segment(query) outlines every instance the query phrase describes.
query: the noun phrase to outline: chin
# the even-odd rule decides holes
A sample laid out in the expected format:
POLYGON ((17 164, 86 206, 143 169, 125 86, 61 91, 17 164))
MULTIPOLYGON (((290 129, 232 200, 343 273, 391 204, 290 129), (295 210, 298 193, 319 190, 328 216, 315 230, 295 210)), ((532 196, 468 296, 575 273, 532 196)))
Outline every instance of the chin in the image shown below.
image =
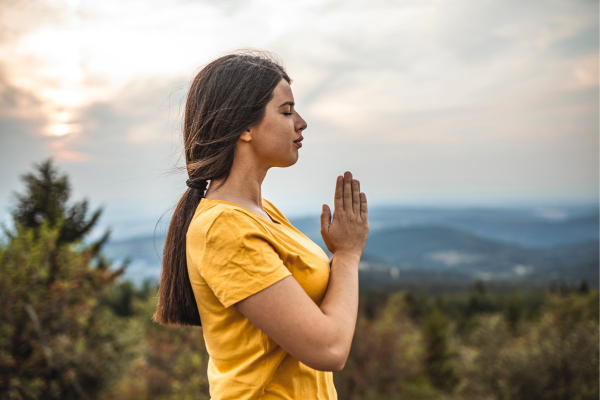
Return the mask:
POLYGON ((299 158, 299 154, 296 154, 296 155, 292 157, 281 161, 274 166, 284 168, 296 164, 299 158))

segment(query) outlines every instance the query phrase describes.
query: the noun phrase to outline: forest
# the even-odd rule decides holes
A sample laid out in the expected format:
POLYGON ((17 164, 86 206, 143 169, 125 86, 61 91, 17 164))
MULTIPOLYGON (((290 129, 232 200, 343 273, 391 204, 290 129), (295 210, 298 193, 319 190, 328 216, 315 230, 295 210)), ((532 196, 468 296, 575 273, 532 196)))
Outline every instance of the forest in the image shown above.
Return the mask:
MULTIPOLYGON (((102 209, 90 210, 88 200, 72 201, 70 179, 60 172, 50 159, 34 166, 34 171, 22 175, 25 191, 17 194, 10 210, 15 226, 3 226, 0 248, 0 399, 209 399, 206 371, 208 357, 200 327, 163 327, 151 320, 156 306, 157 286, 148 281, 140 286, 122 278, 128 263, 114 264, 102 251, 110 237, 110 231, 93 241, 87 239, 102 214, 102 209)), ((505 400, 538 399, 599 399, 599 301, 598 282, 582 281, 576 284, 552 284, 535 289, 491 285, 481 280, 476 280, 459 290, 443 291, 422 290, 417 286, 398 289, 369 287, 361 292, 359 314, 350 356, 343 370, 334 374, 339 399, 491 399, 505 400)))

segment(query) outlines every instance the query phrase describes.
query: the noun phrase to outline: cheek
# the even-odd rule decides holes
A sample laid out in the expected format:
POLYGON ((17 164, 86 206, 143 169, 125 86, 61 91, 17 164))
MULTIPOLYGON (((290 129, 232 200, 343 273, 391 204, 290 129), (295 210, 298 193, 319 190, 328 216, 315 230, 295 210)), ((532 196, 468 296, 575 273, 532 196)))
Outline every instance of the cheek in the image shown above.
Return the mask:
POLYGON ((260 137, 260 141, 255 142, 255 150, 260 157, 268 161, 272 166, 283 167, 289 166, 296 162, 298 157, 297 146, 292 142, 295 138, 293 127, 293 123, 290 117, 290 121, 271 121, 271 123, 264 125, 260 137))
POLYGON ((293 142, 295 134, 294 133, 294 122, 292 118, 288 117, 284 117, 280 118, 275 118, 271 119, 265 127, 265 135, 271 142, 281 144, 289 144, 293 142))

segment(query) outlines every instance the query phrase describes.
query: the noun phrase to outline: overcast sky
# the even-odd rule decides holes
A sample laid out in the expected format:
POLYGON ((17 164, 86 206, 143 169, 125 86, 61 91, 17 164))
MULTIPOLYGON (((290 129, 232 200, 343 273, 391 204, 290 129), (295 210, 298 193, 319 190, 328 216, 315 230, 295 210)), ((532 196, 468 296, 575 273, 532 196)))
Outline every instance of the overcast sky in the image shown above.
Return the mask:
POLYGON ((72 179, 75 198, 88 197, 94 205, 105 204, 105 223, 119 226, 122 233, 137 220, 155 220, 177 200, 185 188, 186 175, 168 173, 180 160, 180 112, 188 83, 202 65, 225 52, 249 46, 278 53, 292 78, 297 108, 308 123, 298 163, 289 168, 270 170, 263 185, 263 197, 272 201, 287 215, 318 214, 322 203, 332 204, 335 177, 347 170, 354 172, 371 204, 448 205, 558 205, 566 203, 594 203, 598 201, 598 97, 598 1, 455 0, 451 1, 151 1, 112 0, 94 1, 35 1, 0 1, 0 204, 5 213, 11 191, 20 189, 18 175, 31 169, 31 164, 51 155, 72 179))

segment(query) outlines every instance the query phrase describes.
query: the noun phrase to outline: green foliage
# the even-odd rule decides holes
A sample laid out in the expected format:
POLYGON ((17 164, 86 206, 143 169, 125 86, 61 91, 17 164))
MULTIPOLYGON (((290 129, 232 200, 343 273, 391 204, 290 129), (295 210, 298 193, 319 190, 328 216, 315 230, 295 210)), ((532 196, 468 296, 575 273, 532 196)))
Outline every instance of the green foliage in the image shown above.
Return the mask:
POLYGON ((475 292, 480 295, 484 295, 486 292, 486 290, 484 282, 482 279, 476 279, 474 283, 475 292))
POLYGON ((585 295, 572 293, 562 296, 558 294, 549 294, 546 299, 539 323, 529 325, 521 336, 515 337, 511 334, 507 319, 498 314, 482 317, 478 328, 466 341, 467 345, 463 348, 462 369, 467 383, 462 392, 473 398, 488 396, 499 399, 523 400, 528 399, 556 400, 563 399, 597 399, 599 394, 598 373, 599 360, 598 291, 585 295))
POLYGON ((405 313, 400 317, 404 324, 411 323, 421 335, 420 345, 423 349, 415 374, 409 379, 401 379, 401 389, 394 393, 376 390, 381 381, 352 366, 367 363, 389 369, 389 365, 384 362, 386 355, 355 352, 354 347, 372 349, 385 342, 379 334, 367 328, 380 324, 393 294, 372 293, 361 295, 361 308, 351 355, 345 370, 335 374, 338 391, 343 398, 420 399, 469 399, 476 398, 499 399, 557 399, 568 398, 579 399, 598 398, 598 325, 599 305, 598 290, 582 290, 578 287, 562 287, 559 292, 514 292, 507 293, 475 290, 469 295, 427 296, 406 293, 404 299, 405 313), (443 385, 433 386, 428 365, 437 358, 428 358, 430 348, 436 348, 435 343, 443 342, 446 337, 445 351, 438 351, 442 363, 435 364, 442 373, 437 376, 461 377, 459 383, 450 391, 443 385), (370 324, 364 327, 361 322, 367 304, 370 324), (360 384, 348 385, 348 375, 360 384), (453 368, 445 369, 443 361, 448 361, 453 368), (511 321, 517 321, 513 330, 511 321), (473 303, 483 306, 473 307, 473 303))
POLYGON ((130 317, 137 313, 135 303, 136 299, 144 300, 148 300, 152 289, 151 289, 149 281, 145 281, 141 289, 136 289, 132 283, 128 281, 124 281, 112 287, 112 289, 107 297, 101 299, 101 304, 110 307, 115 314, 121 317, 130 317))
POLYGON ((516 294, 514 294, 509 297, 505 307, 504 312, 505 319, 509 329, 513 334, 517 332, 518 324, 521 318, 521 313, 522 313, 518 299, 516 294))
POLYGON ((2 312, 0 323, 0 397, 20 399, 70 399, 93 398, 118 375, 127 356, 128 343, 119 335, 127 327, 115 319, 111 312, 98 304, 98 300, 117 277, 121 271, 98 270, 89 264, 94 255, 87 251, 76 251, 74 246, 60 242, 61 223, 57 221, 52 228, 46 221, 36 228, 17 226, 10 239, 0 249, 0 308, 2 312), (50 268, 54 259, 58 262, 58 269, 50 268))
POLYGON ((436 308, 426 319, 424 328, 426 345, 426 352, 425 363, 428 376, 434 386, 445 391, 451 391, 459 384, 460 378, 457 374, 453 360, 456 355, 450 350, 448 324, 444 315, 436 308))
POLYGON ((389 296, 381 309, 373 319, 366 318, 364 312, 359 315, 357 326, 349 358, 343 371, 335 374, 335 384, 340 399, 390 399, 395 398, 401 394, 404 387, 420 377, 423 372, 423 355, 422 335, 419 328, 409 316, 409 308, 405 301, 403 291, 389 296))
POLYGON ((444 315, 456 325, 457 334, 462 335, 471 332, 477 325, 479 316, 483 314, 504 313, 506 318, 515 318, 515 330, 520 321, 530 321, 540 318, 540 308, 544 301, 543 292, 538 291, 530 292, 493 293, 487 290, 481 291, 476 286, 472 293, 463 295, 437 296, 434 302, 425 296, 414 296, 415 308, 420 319, 427 315, 437 306, 444 315))
POLYGON ((437 400, 441 398, 438 392, 430 383, 427 379, 417 379, 403 387, 402 393, 398 398, 401 400, 437 400))
MULTIPOLYGON (((16 225, 36 229, 45 223, 50 227, 60 227, 56 243, 72 243, 82 240, 91 230, 98 220, 102 212, 101 208, 93 212, 91 216, 87 217, 89 205, 87 200, 77 201, 69 207, 68 202, 70 197, 71 186, 67 175, 60 175, 52 160, 49 159, 38 165, 34 165, 35 173, 26 173, 20 177, 25 185, 25 193, 15 193, 16 203, 12 210, 12 215, 16 225)), ((99 240, 91 244, 88 250, 95 256, 99 254, 102 246, 107 242, 110 233, 108 229, 99 240)))
POLYGON ((589 293, 590 289, 589 284, 587 281, 588 280, 583 279, 580 283, 578 289, 578 290, 580 293, 585 294, 589 293))
POLYGON ((13 231, 3 228, 6 236, 0 248, 0 307, 2 314, 0 321, 0 398, 23 399, 88 399, 99 398, 99 393, 117 378, 130 354, 131 347, 125 335, 130 326, 116 316, 98 300, 106 297, 125 267, 113 271, 99 252, 108 238, 108 232, 98 241, 86 246, 81 246, 81 241, 91 230, 101 214, 100 209, 87 218, 88 205, 86 200, 68 206, 70 184, 67 175, 60 175, 50 159, 35 167, 37 174, 29 173, 22 176, 26 189, 24 194, 16 194, 16 204, 12 211, 15 227, 13 231))
POLYGON ((209 399, 208 391, 208 380, 206 374, 208 359, 201 328, 179 327, 166 327, 152 322, 151 318, 156 308, 157 298, 148 296, 144 299, 144 295, 148 294, 149 284, 145 286, 135 292, 132 303, 133 316, 128 318, 129 322, 136 327, 135 339, 138 347, 135 358, 132 362, 127 364, 127 369, 114 387, 104 393, 105 398, 117 398, 123 400, 150 400, 209 399))

